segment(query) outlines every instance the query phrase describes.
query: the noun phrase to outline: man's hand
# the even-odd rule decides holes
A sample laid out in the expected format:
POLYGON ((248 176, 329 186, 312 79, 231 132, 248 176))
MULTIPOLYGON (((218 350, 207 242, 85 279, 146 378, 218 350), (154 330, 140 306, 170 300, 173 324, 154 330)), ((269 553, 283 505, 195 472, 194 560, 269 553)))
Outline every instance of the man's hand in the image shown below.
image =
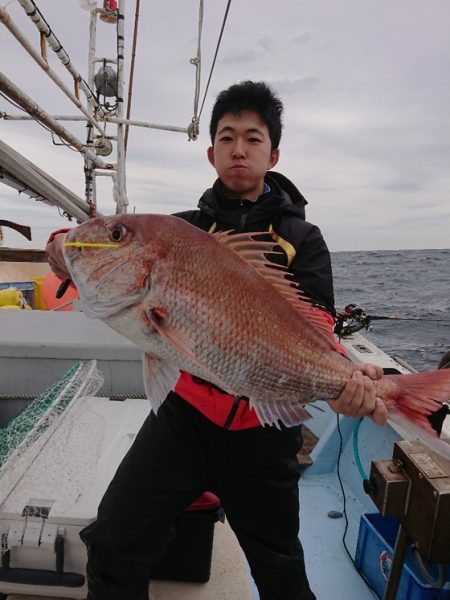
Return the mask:
POLYGON ((45 249, 48 262, 53 272, 62 280, 70 279, 71 276, 67 269, 63 253, 64 244, 66 236, 66 233, 57 233, 50 242, 48 242, 45 249))
POLYGON ((388 415, 387 408, 381 399, 376 396, 375 389, 373 381, 381 378, 383 374, 382 368, 375 365, 361 363, 357 365, 358 369, 354 372, 352 377, 348 382, 338 398, 328 402, 333 411, 350 417, 359 418, 366 416, 370 416, 377 425, 385 425, 388 415))

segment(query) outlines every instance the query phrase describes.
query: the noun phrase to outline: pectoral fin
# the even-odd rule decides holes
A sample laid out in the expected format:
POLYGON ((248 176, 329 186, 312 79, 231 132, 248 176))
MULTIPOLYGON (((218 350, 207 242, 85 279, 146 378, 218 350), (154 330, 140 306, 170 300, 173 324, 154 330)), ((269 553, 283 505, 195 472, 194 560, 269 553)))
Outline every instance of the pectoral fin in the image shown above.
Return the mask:
POLYGON ((182 333, 171 327, 167 324, 167 314, 164 308, 148 308, 146 312, 147 318, 152 328, 167 342, 171 345, 194 365, 206 380, 212 382, 216 385, 226 390, 228 386, 216 374, 212 372, 207 365, 201 363, 194 353, 190 339, 182 333))
POLYGON ((288 427, 298 425, 311 418, 311 416, 302 404, 284 404, 274 401, 270 402, 260 401, 250 399, 250 404, 257 414, 259 419, 263 425, 267 424, 279 427, 279 421, 288 427))
POLYGON ((148 354, 143 354, 143 366, 144 386, 145 392, 154 412, 156 413, 170 391, 174 387, 179 375, 179 369, 174 365, 166 362, 148 354))
POLYGON ((163 338, 191 361, 195 364, 197 364, 197 360, 192 351, 189 339, 180 332, 171 327, 166 323, 167 317, 165 309, 158 307, 156 308, 151 308, 146 310, 146 316, 153 329, 163 338))

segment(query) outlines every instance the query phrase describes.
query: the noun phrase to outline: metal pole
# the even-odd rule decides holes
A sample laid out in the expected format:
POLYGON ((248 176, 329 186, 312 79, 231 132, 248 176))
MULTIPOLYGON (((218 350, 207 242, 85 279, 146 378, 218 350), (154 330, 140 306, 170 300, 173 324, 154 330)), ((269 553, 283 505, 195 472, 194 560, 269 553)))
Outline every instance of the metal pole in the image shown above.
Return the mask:
POLYGON ((391 568, 383 600, 395 600, 399 586, 408 545, 408 536, 404 528, 400 525, 397 536, 391 568))
MULTIPOLYGON (((90 13, 89 41, 88 64, 88 84, 90 89, 94 89, 95 63, 97 24, 97 11, 93 9, 90 13)), ((87 156, 85 159, 85 199, 91 206, 96 207, 96 178, 94 172, 94 166, 91 160, 87 156)), ((92 129, 88 127, 87 145, 93 147, 92 129)))
MULTIPOLYGON (((104 118, 104 122, 116 123, 120 123, 126 125, 134 126, 153 129, 169 131, 187 134, 189 132, 188 128, 161 124, 158 124, 136 120, 122 119, 112 116, 108 116, 104 118)), ((85 121, 84 117, 76 115, 53 115, 54 120, 67 121, 85 121)), ((0 113, 0 118, 7 120, 30 120, 33 118, 28 115, 9 115, 4 113, 0 113)), ((112 136, 103 136, 107 138, 112 136)))
POLYGON ((62 63, 71 74, 85 95, 89 103, 103 116, 105 112, 97 101, 94 94, 91 89, 73 65, 70 58, 57 38, 41 13, 32 0, 18 0, 19 3, 30 18, 34 23, 39 31, 44 34, 49 45, 56 54, 62 63))
POLYGON ((94 128, 95 127, 102 134, 102 129, 98 123, 82 105, 80 101, 65 85, 56 73, 50 67, 46 59, 41 56, 31 45, 23 34, 19 30, 13 22, 10 16, 4 8, 0 6, 0 20, 9 30, 40 67, 41 67, 54 82, 85 116, 94 128))
POLYGON ((79 152, 88 157, 100 168, 109 169, 113 169, 113 165, 106 163, 90 150, 85 147, 80 141, 54 119, 10 80, 5 75, 0 72, 0 90, 30 114, 38 121, 50 129, 70 145, 75 147, 79 152))
POLYGON ((125 0, 119 0, 118 7, 117 36, 117 117, 120 121, 117 124, 117 196, 116 200, 117 204, 116 213, 127 213, 128 200, 126 189, 125 154, 125 125, 120 122, 124 115, 124 102, 123 98, 124 92, 124 63, 125 41, 125 28, 124 24, 125 14, 125 0))

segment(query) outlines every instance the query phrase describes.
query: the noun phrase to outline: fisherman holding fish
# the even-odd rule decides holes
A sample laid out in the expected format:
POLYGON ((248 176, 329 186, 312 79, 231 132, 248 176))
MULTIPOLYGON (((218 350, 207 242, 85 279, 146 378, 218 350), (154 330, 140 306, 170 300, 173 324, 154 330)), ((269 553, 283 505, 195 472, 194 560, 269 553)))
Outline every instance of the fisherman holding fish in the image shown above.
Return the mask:
MULTIPOLYGON (((147 392, 156 410, 150 413, 99 505, 97 520, 80 533, 88 549, 88 600, 147 600, 150 566, 162 555, 170 537, 176 517, 206 490, 214 491, 220 498, 228 520, 248 560, 261 600, 315 600, 306 575, 302 546, 299 541, 299 473, 297 457, 302 441, 300 422, 308 417, 302 404, 277 403, 291 375, 282 365, 265 365, 264 358, 277 344, 275 358, 290 354, 290 335, 277 335, 277 304, 294 317, 297 290, 292 287, 295 282, 310 302, 298 301, 307 318, 315 322, 314 333, 328 353, 337 354, 333 349, 334 300, 330 254, 318 228, 305 220, 305 199, 289 179, 271 170, 278 163, 283 103, 265 83, 246 81, 221 91, 214 106, 210 125, 211 143, 206 153, 219 178, 202 196, 197 208, 168 218, 168 232, 173 230, 176 261, 169 275, 153 265, 153 249, 145 255, 146 234, 151 239, 151 216, 120 216, 89 221, 67 234, 63 232, 52 236, 47 246, 48 260, 54 272, 63 279, 73 278, 90 313, 130 338, 146 352, 144 368, 147 392), (235 282, 241 263, 226 271, 214 252, 228 243, 237 261, 252 263, 265 297, 274 294, 272 314, 253 313, 251 296, 243 297, 240 305, 233 304, 244 286, 235 282), (203 269, 179 266, 188 254, 180 244, 187 221, 203 246, 203 269), (193 337, 209 334, 229 362, 222 368, 214 368, 196 352, 193 337), (265 369, 247 390, 245 377, 251 361, 243 367, 249 330, 260 327, 260 345, 251 357, 265 369), (181 301, 176 305, 154 295, 176 268, 181 301), (248 234, 266 232, 279 253, 260 253, 248 234), (210 332, 201 329, 203 298, 214 295, 218 313, 207 315, 210 332), (253 390, 273 366, 272 380, 263 384, 273 395, 264 402, 252 397, 253 390), (191 302, 193 307, 192 332, 184 323, 178 328, 173 314, 178 310, 184 320, 191 302), (115 246, 132 239, 140 242, 121 260, 115 246), (289 269, 291 286, 281 281, 286 275, 281 269, 267 267, 267 260, 289 269), (96 280, 83 269, 83 259, 96 264, 96 280), (236 354, 230 347, 238 337, 236 354), (236 231, 237 239, 222 232, 236 231), (199 298, 191 299, 200 288, 199 298)), ((335 395, 326 396, 333 411, 357 418, 368 415, 380 426, 386 422, 387 410, 376 389, 382 370, 372 365, 354 365, 342 358, 343 369, 351 369, 335 395)), ((157 225, 154 236, 162 235, 159 246, 164 249, 164 227, 157 225)))

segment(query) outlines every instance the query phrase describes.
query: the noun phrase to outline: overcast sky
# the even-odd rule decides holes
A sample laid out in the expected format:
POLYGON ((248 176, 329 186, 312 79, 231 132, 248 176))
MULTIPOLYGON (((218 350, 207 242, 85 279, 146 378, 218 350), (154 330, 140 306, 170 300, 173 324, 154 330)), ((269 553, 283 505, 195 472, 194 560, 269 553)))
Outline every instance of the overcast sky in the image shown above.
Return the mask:
MULTIPOLYGON (((212 103, 219 90, 244 79, 267 80, 283 98, 285 110, 281 158, 276 168, 292 179, 308 200, 307 219, 319 225, 332 251, 450 247, 450 2, 446 0, 233 0, 201 122, 201 132, 197 142, 189 142, 184 134, 133 128, 130 132, 127 167, 127 187, 131 211, 167 213, 194 207, 203 190, 211 185, 216 175, 206 159, 209 118, 212 103)), ((132 108, 132 119, 186 127, 193 116, 194 68, 189 61, 197 50, 198 0, 142 1, 132 108)), ((0 120, 0 138, 81 196, 84 189, 82 156, 66 147, 54 147, 50 135, 36 123, 0 120)), ((51 114, 77 114, 74 107, 21 48, 8 30, 0 23, 1 71, 51 114)), ((80 73, 87 79, 89 13, 80 8, 78 0, 35 0, 80 73)), ((0 183, 0 217, 32 226, 34 240, 44 240, 52 230, 65 226, 56 209, 35 202, 0 183)), ((202 95, 204 91, 227 0, 205 0, 202 57, 202 95)), ((16 0, 0 2, 20 28, 38 48, 38 32, 16 0)), ((97 56, 109 56, 114 52, 114 27, 100 22, 97 56)), ((111 185, 101 177, 98 202, 101 212, 114 213, 111 185)), ((127 0, 126 15, 127 73, 129 66, 135 0, 127 0)), ((50 49, 49 62, 70 87, 70 77, 50 49)), ((65 122, 66 127, 84 141, 85 126, 65 122)), ((0 111, 10 114, 20 113, 0 96, 0 111)), ((12 245, 21 238, 7 229, 6 242, 12 245)))

